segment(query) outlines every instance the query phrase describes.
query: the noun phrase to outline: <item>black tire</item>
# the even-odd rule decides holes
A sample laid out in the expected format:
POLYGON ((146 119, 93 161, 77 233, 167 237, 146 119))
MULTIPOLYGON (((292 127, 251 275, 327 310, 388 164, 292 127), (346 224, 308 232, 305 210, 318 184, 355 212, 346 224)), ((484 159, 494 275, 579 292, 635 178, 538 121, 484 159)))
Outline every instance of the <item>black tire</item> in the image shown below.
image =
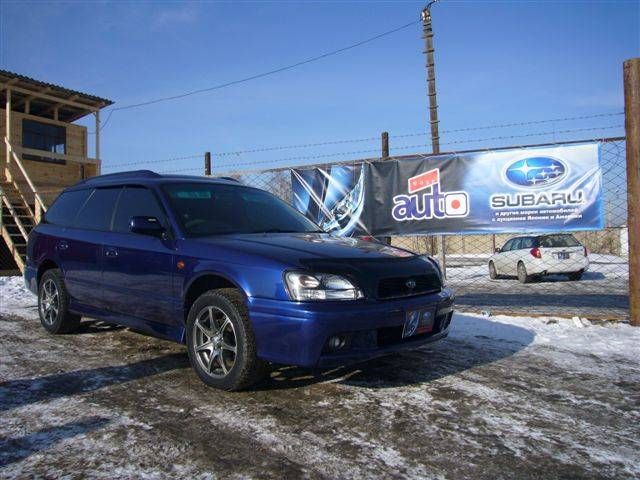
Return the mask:
POLYGON ((499 276, 495 267, 495 265, 493 261, 490 261, 489 264, 489 275, 490 279, 494 280, 499 278, 499 276))
POLYGON ((529 275, 527 273, 526 267, 523 262, 519 262, 517 266, 517 277, 519 282, 523 284, 529 283, 530 282, 532 277, 529 275))
POLYGON ((581 280, 582 277, 584 272, 582 271, 578 271, 580 272, 575 272, 568 274, 568 277, 570 281, 577 281, 581 280))
POLYGON ((42 275, 38 288, 38 310, 41 323, 44 328, 51 334, 66 334, 75 332, 77 330, 81 320, 81 316, 70 312, 68 308, 69 302, 69 296, 60 270, 56 268, 48 270, 42 275))
MULTIPOLYGON (((245 389, 263 379, 268 374, 268 364, 258 358, 255 338, 245 303, 241 294, 237 289, 219 289, 209 291, 201 295, 192 305, 188 315, 186 329, 186 337, 189 359, 192 367, 203 382, 209 386, 228 391, 235 391, 245 389), (233 333, 236 351, 232 354, 228 351, 227 361, 223 358, 222 347, 215 349, 212 345, 209 356, 214 356, 214 361, 209 361, 209 372, 204 364, 203 356, 207 354, 206 349, 196 352, 198 339, 203 334, 198 332, 197 320, 208 317, 207 311, 213 311, 217 314, 225 316, 232 324, 227 331, 233 333), (222 369, 222 364, 229 365, 229 355, 234 360, 227 372, 222 372, 223 376, 217 375, 210 370, 214 367, 222 369), (218 352, 217 357, 213 352, 218 352)), ((215 337, 205 334, 203 338, 207 338, 205 344, 214 342, 215 337)), ((224 331, 219 336, 220 342, 225 343, 224 331)), ((213 334, 215 326, 210 330, 213 334)))

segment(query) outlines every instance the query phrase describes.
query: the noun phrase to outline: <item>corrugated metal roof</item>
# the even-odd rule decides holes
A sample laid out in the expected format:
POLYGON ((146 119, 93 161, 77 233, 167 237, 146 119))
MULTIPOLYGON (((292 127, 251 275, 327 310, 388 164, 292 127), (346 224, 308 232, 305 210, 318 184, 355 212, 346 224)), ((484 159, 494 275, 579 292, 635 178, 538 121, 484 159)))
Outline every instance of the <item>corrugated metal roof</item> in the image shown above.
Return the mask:
POLYGON ((66 98, 77 96, 77 98, 73 100, 79 103, 86 103, 91 106, 102 108, 113 104, 114 102, 108 99, 70 89, 54 84, 35 79, 24 75, 9 71, 0 69, 0 82, 4 83, 11 80, 16 79, 36 87, 43 88, 49 87, 51 90, 45 93, 50 95, 59 94, 64 94, 66 98))

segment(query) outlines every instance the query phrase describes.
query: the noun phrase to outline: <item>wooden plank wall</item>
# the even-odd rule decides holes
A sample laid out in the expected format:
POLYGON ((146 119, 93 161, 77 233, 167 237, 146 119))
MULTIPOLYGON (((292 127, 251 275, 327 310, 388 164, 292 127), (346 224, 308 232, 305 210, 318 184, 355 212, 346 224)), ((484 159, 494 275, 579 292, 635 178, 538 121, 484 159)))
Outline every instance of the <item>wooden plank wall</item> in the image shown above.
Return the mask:
MULTIPOLYGON (((23 164, 41 195, 46 204, 50 205, 60 191, 64 188, 73 184, 82 179, 81 163, 67 161, 66 165, 33 161, 23 159, 23 164)), ((87 141, 87 130, 84 126, 56 121, 49 119, 17 112, 12 112, 12 145, 22 147, 22 120, 26 118, 45 123, 66 126, 66 154, 78 156, 87 157, 88 148, 87 141)), ((5 181, 6 150, 3 143, 0 149, 0 181, 5 181)), ((96 164, 84 164, 85 177, 95 176, 97 172, 96 164)), ((4 109, 0 109, 0 138, 4 138, 6 117, 4 109)), ((29 192, 27 184, 22 179, 19 173, 16 177, 23 192, 29 192)))

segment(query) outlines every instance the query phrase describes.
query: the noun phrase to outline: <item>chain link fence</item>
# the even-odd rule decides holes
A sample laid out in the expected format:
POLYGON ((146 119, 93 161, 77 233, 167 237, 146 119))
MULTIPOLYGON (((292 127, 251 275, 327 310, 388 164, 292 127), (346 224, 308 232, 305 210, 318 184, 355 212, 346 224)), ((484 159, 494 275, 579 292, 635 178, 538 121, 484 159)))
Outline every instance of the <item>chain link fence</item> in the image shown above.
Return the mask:
MULTIPOLYGON (((628 319, 629 273, 628 231, 627 226, 626 155, 624 138, 602 139, 600 161, 604 199, 605 228, 598 231, 543 233, 533 231, 519 234, 422 236, 394 236, 385 240, 394 245, 422 254, 429 254, 438 259, 445 268, 448 285, 456 291, 458 308, 478 312, 538 315, 561 315, 587 317, 593 319, 628 319), (562 263, 563 275, 540 270, 534 265, 541 256, 547 264, 562 263)), ((245 184, 266 190, 292 204, 291 168, 329 167, 330 163, 317 164, 264 170, 231 170, 221 175, 234 178, 245 184)), ((373 158, 337 163, 352 165, 381 159, 373 158)), ((252 167, 250 161, 241 167, 252 167)))

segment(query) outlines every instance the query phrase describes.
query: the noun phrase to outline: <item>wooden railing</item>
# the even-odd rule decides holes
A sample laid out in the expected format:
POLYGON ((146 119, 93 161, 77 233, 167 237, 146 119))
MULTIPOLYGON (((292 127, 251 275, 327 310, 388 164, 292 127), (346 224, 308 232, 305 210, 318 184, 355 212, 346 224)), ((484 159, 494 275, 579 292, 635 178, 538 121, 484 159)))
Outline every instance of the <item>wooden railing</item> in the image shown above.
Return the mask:
POLYGON ((17 147, 13 148, 17 153, 31 155, 41 157, 52 158, 58 160, 63 160, 75 163, 84 164, 89 164, 96 165, 100 163, 97 159, 92 158, 66 154, 57 153, 29 148, 23 147, 17 147))
POLYGON ((7 137, 5 137, 5 145, 6 143, 8 154, 9 152, 12 158, 7 158, 8 181, 10 179, 18 192, 22 198, 30 213, 34 218, 37 224, 40 220, 43 212, 47 212, 47 207, 38 192, 23 164, 21 160, 15 151, 7 137), (18 182, 16 182, 10 167, 14 163, 18 168, 34 196, 35 212, 32 211, 29 205, 24 194, 20 188, 18 182))

